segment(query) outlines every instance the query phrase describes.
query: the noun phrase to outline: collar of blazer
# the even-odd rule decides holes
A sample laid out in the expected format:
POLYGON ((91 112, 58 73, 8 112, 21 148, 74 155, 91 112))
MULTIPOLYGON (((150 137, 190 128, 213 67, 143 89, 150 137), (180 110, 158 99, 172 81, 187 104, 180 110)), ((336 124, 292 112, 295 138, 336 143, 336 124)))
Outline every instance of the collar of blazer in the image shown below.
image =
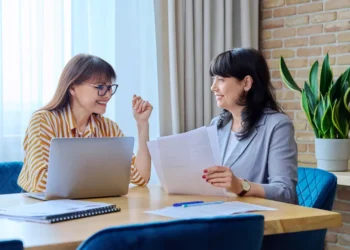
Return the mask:
MULTIPOLYGON (((228 142, 231 135, 232 119, 224 126, 224 127, 218 130, 219 147, 220 149, 222 165, 228 167, 232 167, 232 166, 239 158, 249 145, 256 135, 257 133, 257 129, 253 130, 250 135, 246 138, 242 140, 239 141, 231 155, 228 158, 226 162, 223 162, 225 158, 225 154, 227 149, 228 142)), ((265 109, 263 114, 261 118, 257 124, 256 123, 256 128, 262 125, 264 125, 268 114, 276 113, 278 112, 270 109, 265 109)))

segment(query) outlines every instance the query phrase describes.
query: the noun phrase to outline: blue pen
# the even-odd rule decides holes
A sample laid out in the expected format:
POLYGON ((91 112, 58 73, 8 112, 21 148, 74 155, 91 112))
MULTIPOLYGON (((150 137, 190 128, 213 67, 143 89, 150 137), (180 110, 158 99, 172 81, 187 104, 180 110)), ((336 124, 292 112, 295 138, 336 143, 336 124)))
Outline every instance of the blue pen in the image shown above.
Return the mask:
POLYGON ((184 205, 196 204, 203 203, 205 202, 203 201, 189 201, 191 202, 187 202, 175 203, 172 205, 175 207, 180 207, 184 205))
POLYGON ((198 206, 207 205, 220 204, 225 202, 223 201, 216 201, 212 202, 206 202, 194 204, 185 204, 181 206, 183 207, 187 207, 198 206))

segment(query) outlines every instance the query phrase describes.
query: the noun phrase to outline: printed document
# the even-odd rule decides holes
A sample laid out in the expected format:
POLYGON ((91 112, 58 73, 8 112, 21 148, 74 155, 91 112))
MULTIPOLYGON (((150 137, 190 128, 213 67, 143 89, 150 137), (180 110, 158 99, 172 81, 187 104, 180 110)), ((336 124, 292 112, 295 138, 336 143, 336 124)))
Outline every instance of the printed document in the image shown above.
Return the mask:
POLYGON ((232 201, 234 202, 226 202, 219 204, 205 205, 201 206, 185 207, 167 207, 162 209, 149 211, 145 211, 145 213, 152 214, 181 219, 201 218, 205 217, 226 216, 239 213, 243 213, 255 211, 267 211, 278 210, 273 208, 256 205, 242 202, 232 201))
POLYGON ((162 137, 157 140, 148 142, 148 146, 155 169, 162 185, 165 191, 170 194, 182 194, 205 195, 226 195, 225 189, 221 188, 215 187, 205 181, 202 177, 204 173, 203 170, 216 165, 220 165, 220 161, 219 144, 217 134, 217 130, 215 126, 204 127, 180 134, 170 136, 162 137))

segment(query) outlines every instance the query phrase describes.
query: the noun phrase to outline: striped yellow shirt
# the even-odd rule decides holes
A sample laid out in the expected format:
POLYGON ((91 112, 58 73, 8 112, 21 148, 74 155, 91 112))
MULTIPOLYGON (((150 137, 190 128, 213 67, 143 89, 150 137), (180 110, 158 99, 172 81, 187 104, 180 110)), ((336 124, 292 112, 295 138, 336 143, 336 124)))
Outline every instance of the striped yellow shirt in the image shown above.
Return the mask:
MULTIPOLYGON (((88 126, 84 134, 79 134, 76 128, 75 122, 69 105, 61 110, 51 111, 39 111, 32 115, 25 135, 24 144, 24 164, 18 179, 18 184, 25 190, 29 192, 44 192, 46 188, 50 147, 51 139, 56 138, 91 137, 119 137, 124 136, 116 123, 100 115, 91 115, 88 126)), ((147 184, 145 180, 141 177, 134 164, 135 162, 135 157, 133 155, 131 169, 131 183, 142 186, 147 184)))

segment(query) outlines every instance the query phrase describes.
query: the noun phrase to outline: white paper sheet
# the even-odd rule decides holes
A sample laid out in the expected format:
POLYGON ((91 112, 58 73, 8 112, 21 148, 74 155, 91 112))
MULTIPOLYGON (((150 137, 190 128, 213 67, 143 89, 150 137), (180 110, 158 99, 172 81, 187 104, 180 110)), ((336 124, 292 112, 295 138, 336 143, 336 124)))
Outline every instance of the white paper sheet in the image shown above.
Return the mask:
POLYGON ((148 147, 152 160, 154 166, 158 177, 162 186, 167 193, 169 193, 163 172, 158 147, 158 140, 154 140, 156 141, 151 141, 147 142, 148 147))
POLYGON ((238 213, 242 213, 256 211, 270 211, 278 209, 268 207, 260 206, 252 204, 240 202, 234 202, 226 202, 219 204, 206 205, 190 207, 167 207, 162 209, 149 211, 145 211, 145 213, 153 214, 168 217, 183 219, 198 218, 220 216, 226 216, 238 213))
POLYGON ((208 183, 202 178, 204 169, 216 165, 220 164, 220 158, 218 141, 215 127, 203 127, 185 133, 169 136, 159 138, 158 140, 149 142, 148 145, 152 160, 162 185, 169 194, 184 194, 207 195, 225 195, 225 190, 222 188, 215 187, 208 183))
POLYGON ((89 209, 95 209, 105 207, 111 204, 103 203, 86 201, 76 200, 63 199, 61 200, 54 200, 23 205, 3 208, 0 208, 0 216, 8 216, 29 217, 46 216, 63 214, 73 212, 85 211, 89 209))

